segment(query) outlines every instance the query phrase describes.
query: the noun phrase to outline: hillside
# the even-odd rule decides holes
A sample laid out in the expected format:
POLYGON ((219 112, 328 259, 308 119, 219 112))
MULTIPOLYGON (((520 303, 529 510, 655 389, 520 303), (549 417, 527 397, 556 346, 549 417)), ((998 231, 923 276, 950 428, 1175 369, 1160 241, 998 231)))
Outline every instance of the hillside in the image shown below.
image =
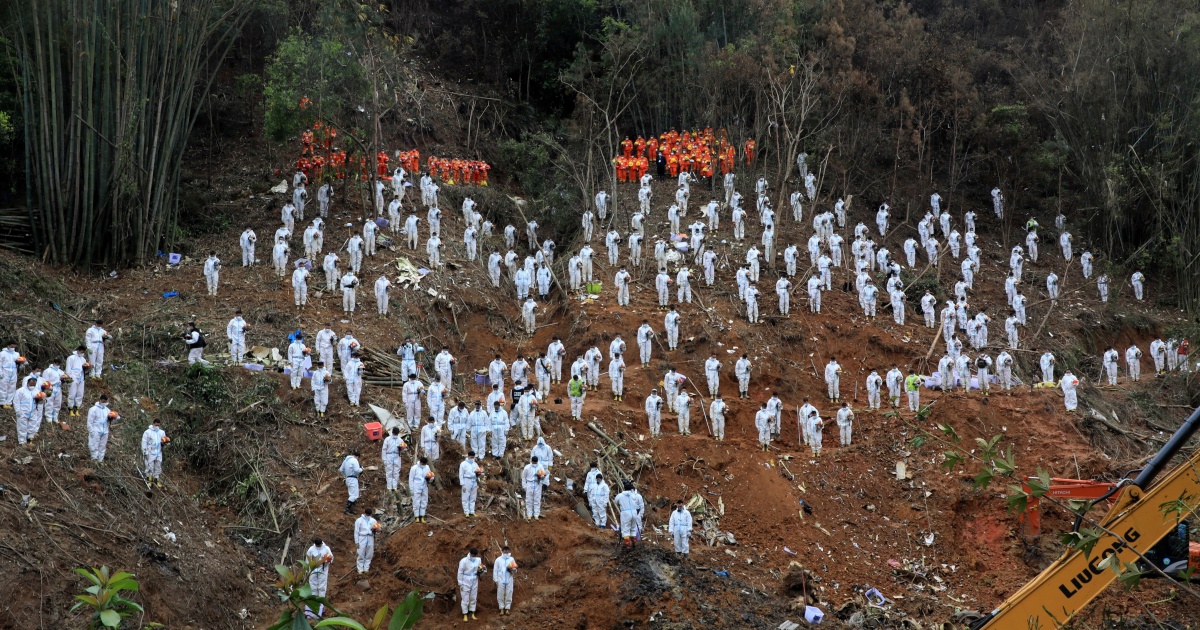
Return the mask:
MULTIPOLYGON (((82 412, 19 446, 14 408, 0 412, 0 629, 96 628, 74 605, 87 584, 75 569, 104 566, 136 573, 142 612, 117 629, 267 630, 281 615, 278 565, 297 566, 315 536, 334 551, 328 598, 340 612, 361 622, 415 590, 427 599, 417 628, 794 629, 811 605, 826 613, 825 627, 958 630, 1017 591, 1061 555, 1076 514, 1044 501, 1041 537, 1008 507, 1029 475, 1117 482, 1143 467, 1200 403, 1200 366, 1154 374, 1151 342, 1200 337, 1200 16, 1193 3, 780 0, 195 1, 151 4, 109 0, 85 17, 67 0, 42 0, 0 8, 0 128, 0 340, 27 358, 23 376, 71 353, 97 318, 111 334, 103 379, 87 379, 82 412), (406 432, 399 494, 387 494, 380 442, 368 440, 364 424, 405 413, 397 348, 409 336, 421 345, 419 380, 430 384, 442 347, 456 358, 447 405, 487 399, 477 376, 498 354, 508 365, 564 342, 564 371, 593 347, 602 354, 600 379, 575 421, 564 381, 540 402, 540 432, 555 454, 540 520, 525 521, 521 474, 535 443, 511 428, 504 458, 483 458, 476 517, 464 516, 457 474, 466 449, 442 432, 425 523, 415 521, 406 482, 419 440, 406 432), (935 194, 965 241, 966 213, 975 213, 980 261, 962 316, 988 315, 988 343, 966 355, 1012 353, 1018 385, 1010 391, 920 389, 921 410, 868 408, 867 375, 896 368, 931 376, 947 349, 940 327, 925 327, 919 303, 928 289, 944 309, 964 271, 937 223, 938 265, 919 247, 913 266, 904 254, 935 194), (326 325, 358 340, 366 362, 362 406, 350 406, 340 369, 331 380, 328 415, 318 415, 309 380, 293 390, 279 360, 298 329, 309 342, 326 325), (399 215, 420 217, 416 249, 384 225, 377 254, 364 258, 353 316, 327 285, 320 258, 335 251, 345 272, 348 241, 376 217, 375 184, 387 185, 402 163, 412 183, 399 215), (678 163, 718 172, 694 181, 677 228, 667 218, 678 180, 654 176, 639 266, 628 262, 639 184, 616 180, 647 139, 678 163), (536 254, 524 234, 530 220, 555 244, 550 288, 528 333, 510 270, 494 288, 486 264, 512 225, 516 264, 536 254), (709 199, 718 200, 720 225, 703 239, 717 259, 713 285, 687 252, 668 256, 669 301, 682 316, 678 348, 669 351, 656 289, 655 242, 683 239, 709 199), (872 269, 879 315, 868 319, 859 303, 851 244, 858 224, 901 265, 907 322, 895 324, 882 270, 872 269), (500 615, 490 574, 480 581, 478 620, 462 620, 456 571, 468 548, 480 549, 487 567, 505 544, 519 565, 511 616, 500 615), (646 500, 638 544, 623 546, 611 504, 607 530, 593 525, 582 489, 590 462, 599 462, 616 496, 627 477, 646 500), (842 258, 815 314, 807 298, 813 218, 843 202, 842 258), (758 179, 775 211, 775 255, 762 263, 758 322, 750 323, 735 277, 751 245, 763 250, 758 179), (1040 256, 1023 258, 1027 317, 1017 349, 1008 349, 1006 275, 1032 220, 1039 224, 1040 256), (291 277, 323 183, 334 193, 303 309, 295 305, 291 277), (674 368, 692 396, 690 436, 664 410, 661 436, 652 436, 643 404, 674 368), (609 213, 590 238, 598 290, 570 289, 569 259, 585 246, 581 219, 600 189, 609 193, 609 213), (488 185, 466 185, 460 174, 437 173, 442 265, 426 255, 430 217, 417 182, 438 164, 470 164, 488 185), (272 269, 272 243, 299 167, 309 179, 306 218, 296 220, 284 275, 272 269), (90 459, 86 413, 103 393, 117 413, 104 463, 90 459), (169 435, 161 488, 149 485, 139 442, 155 418, 169 435), (370 573, 356 575, 355 518, 369 506, 381 523, 370 573), (716 356, 727 415, 724 441, 713 438, 704 365, 716 356), (1061 387, 1039 383, 1044 352, 1079 378, 1078 408, 1068 411, 1061 387), (675 554, 667 523, 677 500, 694 515, 690 556, 675 554), (797 410, 807 399, 825 422, 822 453, 803 446, 797 410), (780 314, 775 289, 789 244, 800 248, 788 315, 780 314), (776 395, 783 405, 781 436, 760 445, 755 413, 776 395), (720 170, 732 168, 745 212, 745 239, 736 238, 720 170), (255 359, 230 358, 224 332, 239 309, 255 359), (360 450, 362 496, 351 514, 339 465, 360 450), (494 228, 468 260, 466 197, 494 228), (189 366, 183 336, 190 321, 207 334, 206 366, 189 366), (619 334, 626 344, 623 398, 611 393, 610 344, 619 334), (806 187, 800 168, 812 170, 815 194, 794 221, 788 195, 806 187), (648 366, 637 361, 637 330, 644 320, 657 332, 648 366), (841 446, 835 416, 842 401, 854 412, 852 445, 841 446), (210 251, 223 262, 217 296, 208 295, 203 269, 210 251), (739 398, 733 365, 744 352, 752 363, 749 395, 739 398), (377 315, 372 287, 381 275, 391 279, 389 315, 377 315), (828 397, 823 370, 834 357, 841 367, 841 402, 828 397), (249 228, 257 234, 257 265, 242 266, 239 237, 249 228), (1108 384, 1101 358, 1110 347, 1120 353, 1118 383, 1108 384), (689 267, 693 300, 677 299, 676 273, 689 267), (616 273, 628 263, 630 302, 618 304, 616 273), (1140 347, 1142 379, 1131 380, 1123 356, 1140 347), (610 229, 622 237, 617 265, 609 262, 604 242, 610 229), (1146 274, 1145 300, 1134 299, 1133 273, 1146 274), (1062 231, 1075 237, 1070 261, 1058 249, 1062 231), (1004 194, 1006 215, 994 216, 992 188, 1004 194), (890 205, 888 228, 876 229, 877 207, 890 205), (1096 255, 1091 279, 1080 268, 1084 250, 1096 255), (1096 277, 1110 278, 1109 300, 1101 301, 1096 277), (987 462, 1012 459, 1009 472, 987 462)), ((1113 584, 1067 627, 1114 630, 1200 630, 1196 589, 1146 575, 1135 589, 1113 584)))
MULTIPOLYGON (((905 327, 894 326, 888 313, 868 322, 839 279, 817 316, 796 298, 790 318, 777 317, 773 293, 762 297, 762 324, 750 325, 737 304, 728 262, 711 290, 695 280, 696 303, 680 305, 684 323, 678 352, 655 347, 651 368, 629 367, 624 401, 610 400, 607 376, 585 402, 585 416, 630 451, 615 458, 634 476, 648 504, 645 541, 631 553, 575 513, 587 463, 610 446, 570 415, 556 384, 541 420, 548 442, 560 452, 543 521, 528 524, 518 517, 513 476, 529 451, 511 435, 507 459, 486 461, 479 520, 462 517, 454 475, 462 453, 445 439, 427 525, 412 523, 409 508, 386 503, 377 444, 366 442, 361 426, 371 412, 348 408, 336 382, 328 418, 315 420, 308 390, 290 391, 283 376, 222 366, 214 375, 189 373, 182 359, 182 323, 195 320, 213 336, 207 357, 222 365, 220 332, 235 307, 245 311, 251 344, 280 347, 296 327, 350 329, 367 348, 388 354, 406 334, 418 336, 426 347, 450 346, 462 377, 492 358, 541 351, 555 334, 565 340, 568 360, 620 333, 630 344, 643 317, 662 329, 650 264, 634 272, 633 302, 619 308, 610 287, 614 271, 598 251, 597 275, 606 285, 597 301, 555 290, 535 336, 522 334, 510 281, 492 291, 481 262, 469 263, 452 237, 443 267, 413 289, 393 290, 393 317, 377 318, 362 291, 354 319, 342 319, 339 299, 313 290, 308 308, 299 313, 268 267, 239 268, 236 238, 244 223, 269 235, 279 220, 263 193, 275 181, 261 162, 256 176, 222 173, 211 186, 217 212, 241 219, 195 242, 194 251, 213 249, 227 262, 218 298, 206 297, 197 259, 171 269, 163 263, 104 276, 67 274, 6 254, 2 260, 13 313, 49 327, 71 347, 92 317, 103 317, 115 338, 111 373, 87 393, 108 392, 123 415, 103 467, 88 463, 84 430, 46 428, 36 450, 18 449, 10 436, 5 442, 4 588, 14 594, 1 612, 13 627, 62 627, 77 583, 68 572, 76 566, 107 564, 135 571, 142 578, 146 620, 183 628, 264 628, 274 617, 272 564, 299 558, 312 535, 324 536, 337 555, 329 596, 345 611, 362 619, 411 588, 436 594, 420 627, 457 627, 454 568, 467 547, 478 546, 490 557, 506 541, 523 564, 512 620, 497 618, 489 581, 481 587, 481 623, 490 627, 772 627, 803 616, 795 608, 801 596, 843 620, 862 609, 884 627, 957 621, 957 611, 989 609, 1030 578, 1058 552, 1052 535, 1028 542, 997 490, 977 491, 972 467, 943 471, 941 448, 911 444, 921 428, 909 412, 893 418, 866 409, 863 380, 870 369, 898 364, 926 370, 934 333, 911 314, 905 327), (693 407, 693 436, 678 436, 672 414, 664 414, 664 436, 649 438, 640 404, 669 364, 703 387, 702 361, 714 352, 729 364, 743 350, 756 362, 750 400, 737 400, 727 372, 722 385, 731 409, 725 443, 706 437, 704 413, 693 407), (842 396, 857 412, 854 446, 840 449, 831 424, 820 459, 799 448, 794 409, 804 395, 831 416, 819 370, 831 355, 844 365, 842 396), (336 466, 349 448, 363 449, 363 502, 382 511, 385 527, 368 585, 354 581, 352 531, 336 466), (694 542, 690 559, 676 558, 663 531, 672 500, 697 497, 724 510, 717 529, 732 533, 736 544, 694 542), (173 441, 167 453, 165 490, 146 496, 138 474, 137 437, 150 417, 161 417, 173 441), (752 414, 774 392, 787 404, 782 438, 766 453, 757 446, 752 414), (865 610, 861 592, 875 586, 890 600, 885 610, 865 610), (895 479, 896 462, 905 462, 909 479, 895 479)), ((1196 401, 1194 375, 1098 387, 1097 356, 1108 345, 1141 344, 1181 324, 1181 314, 1157 303, 1169 286, 1151 282, 1149 302, 1136 303, 1120 288, 1107 305, 1068 267, 1063 298, 1053 310, 1031 290, 1030 322, 1045 322, 1036 347, 1052 349, 1085 380, 1081 413, 1066 413, 1057 390, 1021 387, 1008 394, 922 393, 932 404, 928 422, 952 424, 966 441, 1001 434, 1025 472, 1045 468, 1055 476, 1115 478, 1147 457, 1196 401), (1093 407, 1111 418, 1100 424, 1086 412, 1093 407)), ((1007 247, 980 211, 985 264, 971 298, 1001 313, 1007 247)), ((461 234, 463 220, 449 200, 477 192, 488 217, 513 212, 502 195, 446 186, 444 233, 461 234)), ((1151 609, 1162 618, 1187 621, 1191 602, 1153 595, 1170 587, 1150 582, 1151 609)), ((1141 599, 1113 589, 1092 613, 1142 615, 1141 599)), ((385 250, 364 264, 365 285, 400 255, 424 265, 424 254, 385 250)), ((399 389, 367 383, 364 402, 399 410, 399 389)), ((614 225, 627 232, 635 187, 626 183, 618 191, 614 225)), ((1063 261, 1052 249, 1026 270, 1028 285, 1063 261)), ((954 275, 922 266, 904 272, 907 280, 935 277, 943 295, 954 275)), ((811 228, 779 217, 780 242, 804 241, 811 228)), ((342 202, 328 224, 358 223, 361 208, 342 202)), ((647 224, 647 241, 665 232, 665 213, 656 203, 647 224)), ((860 220, 872 226, 874 211, 853 203, 844 234, 860 220)), ((457 377, 453 396, 474 401, 484 389, 457 377)), ((900 225, 882 242, 895 252, 914 229, 900 225)), ((985 207, 985 191, 973 198, 949 200, 951 209, 985 207)), ((54 354, 55 349, 22 341, 34 362, 54 354)), ((1021 351, 1019 373, 1027 382, 1035 355, 1021 351)), ((1062 530, 1069 522, 1051 510, 1047 530, 1062 530)), ((657 182, 654 196, 665 199, 673 185, 657 182)), ((732 240, 727 221, 714 239, 732 240)), ((369 375, 387 367, 370 361, 369 375)), ((555 273, 565 279, 561 255, 555 273)))

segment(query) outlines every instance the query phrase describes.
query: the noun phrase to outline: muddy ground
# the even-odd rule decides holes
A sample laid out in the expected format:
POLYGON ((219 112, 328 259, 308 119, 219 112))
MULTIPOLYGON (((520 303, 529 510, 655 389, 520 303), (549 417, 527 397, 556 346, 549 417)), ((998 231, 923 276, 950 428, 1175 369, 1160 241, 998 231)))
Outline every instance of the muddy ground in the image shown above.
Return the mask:
MULTIPOLYGON (((102 316, 115 338, 109 377, 88 385, 87 406, 106 391, 123 414, 102 467, 88 462, 84 418, 71 418, 72 431, 46 427, 35 450, 18 449, 12 434, 0 445, 0 587, 9 595, 0 607, 0 627, 77 628, 82 621, 67 612, 82 583, 70 570, 103 563, 139 574, 146 620, 177 628, 266 628, 276 616, 273 564, 300 558, 312 535, 323 536, 336 553, 329 598, 359 620, 414 589, 435 594, 419 627, 459 627, 454 572, 467 547, 479 547, 490 560, 506 542, 521 564, 512 617, 498 617, 491 581, 481 583, 479 625, 500 628, 771 628, 802 618, 805 601, 846 624, 896 628, 908 619, 928 628, 961 620, 963 611, 990 609, 1038 573, 1062 549, 1051 534, 1070 526, 1064 514, 1049 508, 1043 538, 1032 541, 1004 505, 1004 484, 974 488, 975 465, 942 470, 944 446, 910 442, 939 423, 952 424, 965 442, 1000 434, 1026 474, 1045 468, 1055 476, 1114 479, 1152 454, 1195 402, 1196 380, 1177 375, 1107 388, 1095 387, 1103 346, 1147 343, 1184 316, 1157 300, 1171 288, 1151 283, 1151 301, 1138 303, 1119 285, 1107 306, 1047 242, 1041 264, 1028 263, 1025 283, 1032 302, 1022 347, 1050 348, 1080 367, 1087 380, 1080 413, 1067 413, 1056 390, 1025 388, 991 396, 922 392, 934 405, 927 421, 869 411, 863 382, 872 367, 883 373, 894 363, 929 373, 942 351, 910 302, 907 326, 895 326, 885 308, 872 322, 862 316, 843 268, 819 315, 809 314, 802 290, 796 292, 790 318, 777 317, 771 267, 763 266, 762 324, 749 325, 737 303, 732 264, 746 245, 732 245, 712 289, 695 274, 696 302, 680 306, 684 322, 680 349, 667 353, 657 345, 649 369, 629 361, 623 402, 610 400, 607 376, 588 397, 584 415, 629 451, 616 459, 633 474, 648 504, 646 534, 636 550, 624 550, 613 532, 596 529, 575 511, 587 463, 609 445, 583 423, 570 420, 564 385, 555 385, 541 424, 548 442, 560 452, 541 522, 520 520, 512 476, 530 449, 512 431, 505 461, 486 460, 477 519, 462 517, 454 475, 462 449, 446 440, 426 524, 412 523, 406 504, 386 501, 378 446, 362 436, 371 412, 347 406, 340 381, 335 381, 328 418, 315 418, 308 389, 291 392, 283 375, 225 366, 219 393, 188 386, 179 334, 193 320, 210 333, 209 358, 220 365, 224 325, 237 307, 246 312, 250 343, 284 349, 288 332, 332 321, 339 333, 351 328, 366 347, 391 354, 405 335, 417 335, 428 349, 447 344, 458 359, 454 396, 470 401, 485 395, 469 373, 492 358, 544 350, 554 335, 564 338, 568 363, 594 344, 604 350, 618 332, 632 348, 643 317, 662 331, 662 314, 654 304, 652 242, 666 231, 665 210, 658 202, 648 220, 646 248, 629 307, 617 307, 602 243, 597 244, 597 275, 607 285, 597 301, 555 290, 535 336, 522 333, 512 283, 493 291, 480 261, 465 261, 456 200, 473 191, 448 189, 444 204, 449 264, 412 289, 393 289, 392 317, 375 316, 369 286, 400 255, 424 266, 424 253, 385 250, 365 263, 357 315, 343 318, 340 296, 321 294, 322 273, 313 274, 308 309, 293 307, 290 286, 274 277, 261 244, 259 267, 240 268, 237 236, 248 223, 264 243, 277 226, 279 214, 267 189, 279 180, 266 158, 254 155, 255 170, 205 175, 216 199, 208 209, 222 228, 187 241, 194 256, 175 269, 162 262, 110 274, 65 272, 4 253, 0 259, 13 310, 27 335, 83 335, 86 320, 102 316), (677 435, 673 414, 664 414, 662 438, 649 437, 641 402, 670 364, 703 389, 702 363, 712 352, 727 362, 722 390, 731 409, 724 443, 707 436, 704 414, 694 404, 691 436, 677 435), (820 459, 799 448, 795 409, 807 395, 827 419, 834 414, 819 373, 831 355, 844 366, 842 392, 857 414, 854 445, 840 448, 831 422, 820 459), (353 573, 352 522, 336 467, 349 448, 363 449, 363 504, 382 509, 385 529, 366 583, 353 573), (672 501, 699 496, 734 544, 694 539, 690 558, 676 557, 664 529, 672 501), (150 417, 162 417, 175 440, 166 457, 166 488, 147 497, 138 470, 137 439, 150 417), (782 438, 766 453, 757 446, 753 412, 774 392, 787 403, 782 438), (198 257, 213 248, 226 263, 218 298, 206 297, 198 257), (756 365, 750 400, 737 400, 731 364, 745 350, 756 365), (1063 299, 1052 309, 1040 290, 1051 267, 1064 276, 1063 299), (883 610, 866 607, 862 592, 874 586, 889 600, 883 610), (1108 427, 1083 413, 1091 407, 1109 415, 1108 427)), ((978 209, 985 261, 972 299, 992 313, 992 355, 1002 342, 1007 248, 979 192, 948 204, 957 218, 965 205, 978 209)), ((1112 587, 1084 618, 1086 627, 1101 627, 1110 617, 1156 615, 1194 628, 1195 604, 1152 580, 1131 595, 1112 587)), ((353 194, 329 221, 326 244, 338 245, 363 215, 353 194)), ((949 294, 957 265, 926 269, 923 258, 908 280, 938 278, 941 295, 949 294)), ((805 241, 811 229, 780 212, 779 248, 805 241)), ((363 401, 399 410, 399 389, 368 384, 363 401)), ((629 183, 618 190, 615 223, 626 233, 635 190, 629 183)), ((501 195, 481 193, 488 216, 512 216, 501 195)), ((873 226, 873 209, 855 202, 844 234, 860 221, 873 226)), ((895 253, 914 228, 903 225, 883 241, 895 253)), ((556 273, 565 280, 564 258, 579 245, 560 238, 556 273)), ((1037 355, 1022 351, 1020 375, 1027 381, 1037 355)), ((659 182, 655 198, 665 199, 673 186, 659 182)), ((386 376, 383 363, 368 367, 373 378, 386 376)), ((733 239, 727 219, 715 238, 733 239)))

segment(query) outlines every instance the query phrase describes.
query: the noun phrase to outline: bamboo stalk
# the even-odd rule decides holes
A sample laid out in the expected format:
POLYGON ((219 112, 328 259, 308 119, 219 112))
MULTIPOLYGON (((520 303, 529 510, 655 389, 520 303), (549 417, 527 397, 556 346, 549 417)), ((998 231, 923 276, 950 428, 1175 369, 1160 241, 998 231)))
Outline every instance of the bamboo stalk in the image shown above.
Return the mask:
POLYGON ((14 5, 12 37, 23 114, 26 121, 27 219, 34 247, 55 263, 79 265, 142 262, 161 246, 168 227, 178 218, 179 177, 184 149, 204 99, 195 98, 198 89, 207 94, 220 63, 248 17, 252 0, 235 0, 231 3, 203 0, 174 4, 127 0, 35 0, 14 5))

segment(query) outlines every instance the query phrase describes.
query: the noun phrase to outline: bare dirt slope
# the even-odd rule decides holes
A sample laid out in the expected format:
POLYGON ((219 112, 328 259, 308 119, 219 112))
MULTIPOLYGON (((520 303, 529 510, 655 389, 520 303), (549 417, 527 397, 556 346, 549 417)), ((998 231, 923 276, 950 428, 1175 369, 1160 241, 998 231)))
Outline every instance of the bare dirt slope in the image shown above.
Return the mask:
MULTIPOLYGON (((548 442, 559 452, 544 520, 530 524, 518 519, 513 471, 526 461, 529 446, 512 435, 506 460, 488 460, 478 519, 463 518, 453 477, 462 451, 448 440, 426 525, 412 523, 407 508, 386 503, 378 447, 362 437, 367 412, 349 409, 337 381, 328 418, 315 420, 307 390, 290 391, 283 376, 231 368, 207 386, 184 374, 181 324, 194 319, 211 334, 210 358, 220 364, 221 333, 234 308, 246 311, 252 344, 285 348, 287 333, 332 321, 339 333, 351 329, 366 347, 389 353, 410 333, 431 349, 449 344, 463 376, 492 358, 544 350, 554 334, 564 338, 569 360, 621 333, 631 347, 642 318, 663 329, 653 290, 652 236, 665 233, 665 210, 655 203, 631 306, 617 307, 602 246, 598 246, 597 271, 607 290, 588 303, 555 290, 542 328, 531 338, 521 333, 512 284, 492 290, 479 262, 464 261, 458 209, 444 204, 450 266, 434 272, 419 289, 393 291, 393 317, 377 318, 367 286, 400 254, 424 265, 424 254, 385 251, 367 262, 356 316, 342 319, 339 296, 320 295, 318 272, 308 310, 296 312, 289 289, 264 266, 241 269, 235 238, 247 222, 264 239, 277 227, 278 213, 263 200, 266 179, 247 182, 230 175, 211 184, 229 228, 193 242, 195 252, 215 248, 226 263, 219 298, 206 298, 197 259, 171 270, 162 264, 108 276, 63 274, 8 255, 0 259, 12 287, 50 276, 60 283, 16 293, 10 310, 26 314, 20 325, 81 339, 86 320, 102 315, 116 338, 112 361, 119 369, 88 389, 87 406, 106 390, 127 419, 116 428, 105 466, 89 464, 81 418, 70 433, 46 427, 36 450, 18 449, 12 436, 1 445, 0 586, 11 595, 0 608, 0 626, 25 628, 75 627, 67 610, 80 585, 70 569, 108 563, 140 574, 147 620, 178 628, 263 628, 274 618, 272 564, 298 559, 314 534, 326 537, 336 554, 330 599, 359 619, 414 588, 436 593, 421 627, 457 627, 454 571, 466 548, 476 545, 490 558, 507 541, 522 564, 512 618, 498 618, 489 579, 483 581, 480 624, 490 627, 773 627, 802 615, 802 598, 844 618, 862 607, 861 590, 877 586, 892 603, 870 623, 894 626, 905 617, 924 623, 951 621, 959 609, 989 609, 1038 572, 1057 552, 1051 536, 1026 543, 1015 516, 1004 511, 1001 485, 981 492, 970 483, 976 469, 941 470, 943 447, 909 443, 920 431, 909 412, 894 418, 866 410, 864 380, 870 369, 912 365, 927 373, 942 351, 934 341, 911 303, 907 326, 895 326, 886 311, 867 322, 844 286, 828 294, 821 315, 810 314, 798 290, 790 318, 776 317, 772 272, 764 268, 763 324, 748 325, 736 300, 732 266, 724 266, 710 290, 695 273, 696 302, 682 305, 683 341, 675 353, 656 346, 650 368, 630 364, 623 402, 610 400, 607 377, 588 398, 584 415, 630 451, 615 458, 635 476, 649 507, 644 543, 631 553, 574 511, 586 466, 607 443, 568 414, 564 385, 555 385, 542 423, 548 442), (702 361, 714 352, 727 363, 723 389, 732 410, 724 443, 707 438, 700 405, 693 405, 692 437, 679 436, 665 413, 663 438, 650 439, 640 406, 670 364, 703 388, 702 361), (840 449, 831 423, 820 460, 799 448, 795 410, 804 395, 832 417, 819 371, 832 355, 844 366, 842 391, 857 413, 854 446, 840 449), (342 513, 345 494, 335 468, 352 446, 364 450, 363 503, 383 510, 385 529, 367 586, 355 583, 351 517, 342 513), (694 542, 690 559, 676 558, 664 531, 671 501, 698 496, 720 515, 718 531, 732 533, 736 544, 694 542), (153 416, 163 417, 174 440, 166 464, 167 488, 147 498, 137 470, 137 436, 153 416), (757 447, 752 413, 775 391, 787 404, 782 439, 767 453, 757 447), (743 350, 756 362, 750 400, 737 400, 731 376, 733 358, 743 350), (896 479, 896 462, 905 462, 910 478, 896 479)), ((952 424, 966 441, 1002 433, 1026 472, 1045 468, 1058 477, 1115 476, 1149 456, 1185 411, 1196 385, 1180 375, 1102 390, 1093 386, 1103 345, 1147 342, 1180 316, 1164 307, 1135 303, 1121 290, 1104 306, 1074 268, 1067 268, 1063 299, 1053 311, 1032 289, 1029 330, 1089 377, 1081 409, 1100 408, 1124 436, 1081 413, 1067 414, 1054 390, 1023 388, 1006 395, 922 393, 934 406, 929 422, 952 424)), ((980 210, 985 262, 973 299, 992 313, 993 355, 1001 341, 1007 252, 979 197, 949 204, 957 217, 967 204, 980 210)), ((345 223, 360 224, 361 211, 350 202, 337 208, 326 243, 342 243, 345 223)), ((1154 596, 1156 613, 1187 621, 1192 603, 1154 596)), ((780 244, 803 243, 812 229, 781 215, 780 244)), ((937 277, 944 296, 957 275, 950 266, 926 270, 923 260, 909 279, 937 277)), ((1027 285, 1040 286, 1049 267, 1066 264, 1047 246, 1042 264, 1029 266, 1027 285)), ((399 390, 368 385, 363 401, 396 409, 399 390)), ((1138 599, 1113 591, 1106 598, 1107 610, 1143 614, 1138 599)), ((626 234, 634 188, 621 188, 614 223, 626 234)), ((473 401, 485 392, 463 377, 453 395, 473 401)), ((873 211, 856 202, 846 232, 860 220, 873 226, 873 211)), ((893 253, 914 229, 900 226, 884 240, 893 253)), ((493 216, 511 213, 494 193, 482 209, 493 216)), ((574 245, 559 237, 558 274, 574 245)), ((1046 530, 1065 528, 1066 520, 1051 511, 1046 530)), ((673 186, 656 183, 656 198, 665 199, 673 186)), ((1035 357, 1019 353, 1025 378, 1035 357)), ((727 220, 715 238, 732 240, 727 220)), ((745 251, 735 244, 729 263, 745 251)))

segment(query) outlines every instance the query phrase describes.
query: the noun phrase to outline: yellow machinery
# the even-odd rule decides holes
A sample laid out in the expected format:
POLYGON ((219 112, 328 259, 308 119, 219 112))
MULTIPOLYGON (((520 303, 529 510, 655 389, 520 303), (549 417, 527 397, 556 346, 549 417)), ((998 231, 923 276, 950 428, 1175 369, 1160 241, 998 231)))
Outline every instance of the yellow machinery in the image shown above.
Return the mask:
POLYGON ((1114 505, 1099 523, 1103 533, 1089 554, 1071 548, 1039 575, 991 612, 971 625, 972 630, 1014 630, 1059 628, 1103 591, 1117 576, 1116 571, 1100 563, 1114 554, 1123 571, 1126 565, 1143 562, 1139 554, 1165 572, 1173 574, 1200 566, 1200 544, 1188 543, 1186 523, 1181 520, 1187 513, 1166 512, 1165 505, 1181 500, 1194 509, 1200 501, 1200 450, 1159 480, 1154 480, 1200 428, 1200 409, 1196 409, 1135 479, 1123 479, 1114 490, 1114 505))

